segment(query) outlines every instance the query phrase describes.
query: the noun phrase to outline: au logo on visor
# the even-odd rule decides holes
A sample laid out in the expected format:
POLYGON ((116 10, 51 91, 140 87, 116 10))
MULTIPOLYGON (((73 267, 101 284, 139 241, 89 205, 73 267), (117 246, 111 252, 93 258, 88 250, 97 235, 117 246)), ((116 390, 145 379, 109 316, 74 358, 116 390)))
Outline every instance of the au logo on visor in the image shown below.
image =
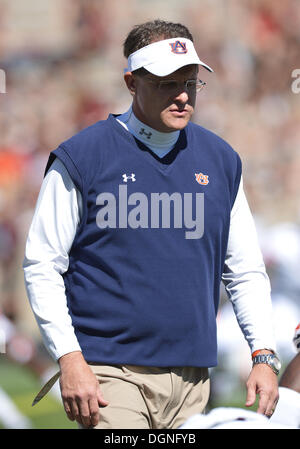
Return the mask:
POLYGON ((171 46, 171 51, 176 54, 186 54, 188 51, 186 47, 186 43, 178 40, 173 43, 168 44, 171 46))

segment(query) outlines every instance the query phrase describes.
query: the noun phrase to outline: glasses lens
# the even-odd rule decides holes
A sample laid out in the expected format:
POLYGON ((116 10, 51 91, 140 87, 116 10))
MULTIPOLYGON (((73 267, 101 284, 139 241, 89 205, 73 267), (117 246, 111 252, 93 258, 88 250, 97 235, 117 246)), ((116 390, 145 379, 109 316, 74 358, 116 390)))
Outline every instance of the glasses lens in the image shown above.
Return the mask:
POLYGON ((196 80, 189 80, 185 82, 187 90, 192 91, 197 90, 197 85, 198 81, 196 80))
POLYGON ((178 86, 178 82, 174 80, 164 80, 166 81, 161 81, 159 84, 159 89, 164 92, 172 92, 177 90, 178 86))
MULTIPOLYGON (((175 80, 163 80, 158 83, 158 87, 162 92, 167 93, 172 93, 177 91, 182 87, 181 83, 175 80)), ((206 84, 206 83, 200 80, 187 80, 184 84, 186 89, 191 92, 195 91, 196 89, 196 92, 200 92, 206 84)))
POLYGON ((203 89, 206 84, 207 83, 200 80, 197 80, 196 89, 197 92, 199 92, 203 89))

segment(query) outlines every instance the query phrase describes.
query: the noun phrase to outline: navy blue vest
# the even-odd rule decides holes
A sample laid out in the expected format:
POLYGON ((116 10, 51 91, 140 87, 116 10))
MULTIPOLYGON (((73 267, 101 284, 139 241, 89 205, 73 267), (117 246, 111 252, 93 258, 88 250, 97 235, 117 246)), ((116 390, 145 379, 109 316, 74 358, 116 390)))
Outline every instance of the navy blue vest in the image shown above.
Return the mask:
POLYGON ((174 149, 161 160, 128 132, 110 115, 107 120, 98 122, 65 141, 50 155, 48 167, 55 156, 63 162, 83 198, 83 216, 71 249, 69 268, 64 276, 68 306, 77 337, 86 361, 107 364, 128 364, 154 366, 215 366, 217 362, 216 317, 219 300, 219 289, 227 246, 231 211, 240 182, 241 164, 239 156, 226 142, 208 130, 191 123, 182 131, 174 149))

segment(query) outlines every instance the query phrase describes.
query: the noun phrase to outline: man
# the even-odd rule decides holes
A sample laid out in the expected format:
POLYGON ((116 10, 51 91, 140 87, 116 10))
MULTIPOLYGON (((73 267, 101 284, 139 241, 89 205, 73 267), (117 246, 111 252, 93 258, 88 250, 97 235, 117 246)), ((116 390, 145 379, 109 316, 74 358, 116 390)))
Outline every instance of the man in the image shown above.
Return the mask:
POLYGON ((27 241, 24 268, 28 295, 47 347, 60 366, 60 382, 64 406, 68 417, 84 427, 109 428, 178 428, 189 416, 204 410, 209 396, 208 368, 217 364, 216 323, 220 282, 223 278, 237 317, 252 352, 265 354, 266 359, 256 361, 248 380, 247 405, 252 405, 258 392, 260 396, 258 411, 270 416, 277 400, 277 378, 272 369, 275 347, 270 319, 271 311, 269 282, 258 246, 253 222, 242 188, 240 159, 228 144, 212 133, 191 122, 197 93, 205 84, 198 79, 198 69, 212 71, 196 54, 191 34, 185 26, 157 20, 134 27, 124 42, 124 54, 129 62, 123 78, 133 99, 132 106, 127 113, 100 121, 64 142, 51 154, 27 241))

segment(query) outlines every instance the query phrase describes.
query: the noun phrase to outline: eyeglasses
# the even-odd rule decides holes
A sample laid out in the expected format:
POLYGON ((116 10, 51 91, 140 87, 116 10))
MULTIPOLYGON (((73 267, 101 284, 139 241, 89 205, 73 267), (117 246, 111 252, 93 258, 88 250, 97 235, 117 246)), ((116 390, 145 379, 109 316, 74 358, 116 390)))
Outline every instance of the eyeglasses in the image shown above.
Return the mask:
POLYGON ((144 78, 148 81, 156 85, 157 88, 162 92, 171 94, 179 91, 183 84, 186 91, 193 93, 195 92, 198 93, 203 89, 206 84, 206 83, 199 79, 197 80, 189 80, 182 82, 175 80, 165 80, 159 81, 157 82, 151 79, 147 78, 144 78))

